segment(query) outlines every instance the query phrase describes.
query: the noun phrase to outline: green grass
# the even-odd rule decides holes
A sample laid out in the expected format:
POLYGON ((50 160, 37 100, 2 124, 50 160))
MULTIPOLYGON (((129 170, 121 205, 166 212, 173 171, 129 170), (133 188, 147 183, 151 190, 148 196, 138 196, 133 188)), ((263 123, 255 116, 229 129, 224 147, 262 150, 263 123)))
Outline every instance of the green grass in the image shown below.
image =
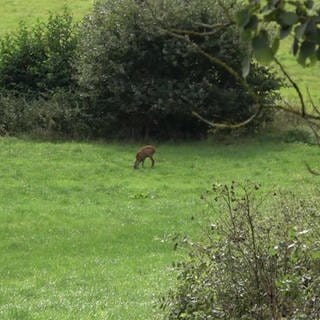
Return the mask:
POLYGON ((89 10, 92 6, 92 0, 57 0, 53 1, 41 0, 1 0, 0 23, 0 34, 15 30, 18 26, 20 21, 24 21, 30 25, 34 23, 39 19, 44 20, 49 14, 49 12, 54 12, 61 11, 66 4, 71 10, 77 20, 80 20, 89 10))
MULTIPOLYGON (((288 37, 282 44, 277 56, 279 60, 283 65, 285 69, 289 74, 292 79, 298 84, 299 88, 302 92, 307 105, 308 105, 311 111, 312 105, 308 97, 308 89, 313 101, 316 105, 320 104, 319 78, 320 66, 319 61, 316 65, 309 67, 304 67, 298 64, 295 57, 291 54, 291 47, 292 39, 288 37)), ((299 107, 300 103, 297 93, 290 84, 290 87, 285 87, 281 89, 281 94, 291 105, 299 107)))
MULTIPOLYGON (((303 164, 306 159, 313 166, 319 166, 319 148, 302 144, 287 144, 277 141, 247 141, 225 145, 210 143, 164 144, 158 146, 156 168, 151 170, 146 163, 146 169, 133 170, 132 165, 138 145, 91 143, 57 143, 35 142, 3 137, 0 141, 0 177, 1 181, 0 202, 0 320, 46 319, 96 319, 143 320, 157 318, 153 305, 156 297, 166 290, 171 284, 170 264, 180 253, 174 252, 171 245, 160 240, 169 234, 177 232, 199 236, 208 219, 199 195, 216 182, 228 183, 232 181, 249 179, 262 183, 267 190, 275 185, 298 192, 313 192, 320 178, 308 175, 303 164)), ((7 0, 1 3, 0 20, 0 34, 14 30, 21 19, 30 24, 47 16, 49 11, 61 10, 66 1, 7 0)), ((315 102, 319 102, 317 67, 305 69, 297 65, 293 57, 288 53, 289 48, 286 44, 280 51, 281 59, 295 80, 299 80, 303 89, 308 84, 315 98, 315 102)), ((74 0, 66 2, 78 20, 91 8, 92 1, 74 0)), ((281 91, 290 101, 297 101, 292 89, 285 89, 281 91)))
POLYGON ((275 185, 298 192, 312 192, 319 178, 310 176, 302 163, 306 160, 313 166, 318 164, 319 147, 302 144, 287 144, 277 141, 247 141, 226 145, 211 143, 159 144, 156 156, 156 168, 150 169, 147 162, 144 169, 133 170, 132 165, 138 145, 127 144, 35 142, 3 137, 0 141, 0 176, 1 180, 0 203, 0 319, 102 319, 137 320, 156 319, 156 312, 153 307, 154 300, 172 284, 170 266, 180 253, 173 251, 172 244, 160 241, 171 233, 186 233, 196 237, 200 234, 209 219, 199 196, 215 182, 229 183, 233 180, 241 181, 248 179, 262 183, 267 190, 275 185))

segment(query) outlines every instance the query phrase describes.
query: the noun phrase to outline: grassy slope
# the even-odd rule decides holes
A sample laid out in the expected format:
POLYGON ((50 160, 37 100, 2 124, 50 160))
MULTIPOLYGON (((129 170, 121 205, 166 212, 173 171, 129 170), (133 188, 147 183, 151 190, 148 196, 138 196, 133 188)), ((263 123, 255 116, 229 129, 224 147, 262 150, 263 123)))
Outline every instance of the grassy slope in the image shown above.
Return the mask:
MULTIPOLYGON (((305 159, 315 166, 318 162, 318 149, 300 144, 258 143, 225 146, 200 144, 164 145, 159 147, 157 168, 134 171, 130 166, 137 146, 72 143, 37 143, 4 138, 0 142, 0 170, 2 186, 0 196, 0 319, 131 319, 151 319, 153 295, 165 289, 168 283, 168 267, 175 256, 169 245, 156 240, 171 232, 196 233, 204 217, 199 195, 215 181, 228 182, 232 180, 251 178, 269 187, 275 184, 294 189, 312 189, 316 178, 307 176, 302 164, 305 159)), ((30 24, 40 17, 45 17, 50 10, 59 10, 66 2, 79 20, 91 6, 91 1, 56 1, 14 0, 1 3, 0 20, 0 34, 16 28, 18 19, 26 19, 30 24)), ((287 67, 297 80, 308 81, 308 85, 317 93, 318 69, 306 70, 296 65, 285 47, 280 53, 287 67)), ((288 99, 295 99, 290 90, 283 90, 288 99)))
POLYGON ((43 19, 48 16, 48 12, 55 12, 60 10, 66 5, 71 9, 76 19, 80 20, 85 14, 92 6, 92 0, 57 0, 53 1, 39 0, 7 0, 1 2, 0 21, 0 34, 4 34, 5 32, 13 30, 17 28, 18 22, 22 20, 29 24, 33 23, 38 19, 43 19))
MULTIPOLYGON (((310 108, 312 106, 308 98, 307 89, 308 88, 311 94, 313 100, 316 105, 320 105, 319 79, 320 65, 319 61, 315 66, 305 68, 301 66, 297 63, 296 58, 292 56, 291 51, 291 47, 293 38, 290 35, 286 40, 281 43, 280 49, 278 53, 278 58, 292 78, 299 86, 300 90, 302 91, 305 96, 305 100, 310 108)), ((297 94, 295 90, 291 88, 285 88, 280 91, 284 98, 294 105, 295 104, 300 105, 299 100, 297 94)), ((314 3, 319 9, 320 5, 320 0, 315 0, 314 3)), ((288 8, 288 10, 292 10, 292 8, 288 8)))
MULTIPOLYGON (((300 89, 303 93, 307 103, 311 108, 310 102, 308 98, 307 89, 308 88, 311 94, 313 100, 315 104, 320 105, 319 77, 320 67, 319 61, 315 66, 311 67, 304 67, 298 64, 295 59, 290 52, 291 48, 291 38, 282 43, 281 47, 277 56, 279 60, 283 65, 291 77, 298 85, 300 89)), ((296 92, 293 88, 281 88, 281 93, 285 99, 294 105, 299 102, 298 96, 296 92)))
POLYGON ((144 320, 154 318, 152 309, 153 295, 157 295, 167 287, 169 279, 169 267, 176 254, 170 245, 157 240, 171 233, 178 232, 196 235, 207 220, 200 194, 211 186, 213 182, 229 182, 233 180, 253 179, 269 188, 278 184, 285 188, 311 191, 316 178, 307 175, 302 163, 307 159, 312 166, 318 163, 318 148, 299 144, 286 144, 273 142, 220 145, 205 143, 193 143, 177 145, 165 144, 158 147, 156 168, 151 170, 146 163, 146 169, 133 170, 131 165, 138 145, 127 145, 76 143, 55 143, 33 142, 3 137, 0 141, 1 176, 0 205, 0 319, 99 319, 144 320))

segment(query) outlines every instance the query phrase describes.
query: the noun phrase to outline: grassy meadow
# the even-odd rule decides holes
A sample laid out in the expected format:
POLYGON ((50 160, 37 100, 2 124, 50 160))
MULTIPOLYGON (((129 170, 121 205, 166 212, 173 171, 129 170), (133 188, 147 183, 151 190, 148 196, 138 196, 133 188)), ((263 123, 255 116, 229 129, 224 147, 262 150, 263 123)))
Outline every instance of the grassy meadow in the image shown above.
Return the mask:
POLYGON ((69 7, 73 14, 76 19, 79 20, 87 13, 92 6, 93 0, 57 0, 53 1, 41 0, 5 0, 1 1, 0 22, 0 35, 4 34, 7 32, 14 31, 18 26, 20 21, 25 21, 28 25, 32 25, 34 23, 39 19, 44 20, 49 14, 49 12, 56 12, 61 10, 65 6, 69 7))
POLYGON ((157 319, 157 310, 153 308, 157 297, 172 284, 171 262, 177 259, 182 252, 174 251, 172 243, 164 241, 169 234, 180 233, 198 237, 211 218, 206 214, 205 205, 200 198, 201 193, 209 189, 214 182, 228 183, 234 180, 241 181, 248 179, 262 183, 266 191, 276 185, 299 192, 313 192, 315 184, 319 178, 310 176, 302 163, 307 159, 312 166, 318 164, 319 147, 298 143, 284 143, 280 141, 241 141, 225 145, 207 142, 157 145, 156 167, 151 169, 147 160, 143 169, 133 170, 132 165, 138 145, 117 143, 51 142, 32 141, 13 138, 2 138, 0 142, 1 174, 0 209, 0 319, 109 319, 134 320, 157 319))
MULTIPOLYGON (((208 221, 216 218, 207 216, 206 206, 199 197, 215 182, 229 183, 233 180, 242 181, 247 179, 261 183, 266 191, 276 186, 298 193, 320 192, 317 188, 320 177, 310 176, 303 163, 307 160, 311 167, 319 167, 319 147, 301 143, 285 143, 280 139, 256 139, 232 141, 226 144, 212 142, 167 143, 157 144, 156 167, 151 169, 147 160, 144 168, 134 171, 132 167, 138 144, 95 142, 51 142, 5 137, 0 139, 0 320, 95 319, 120 320, 140 320, 157 319, 159 311, 153 307, 157 298, 174 283, 171 263, 179 258, 182 252, 173 250, 173 244, 164 240, 171 234, 178 233, 200 237, 208 221)), ((30 24, 47 16, 49 11, 57 11, 67 4, 79 21, 92 6, 92 0, 47 1, 31 0, 7 0, 1 2, 0 21, 0 35, 15 29, 21 19, 30 24)), ((308 84, 317 104, 320 100, 318 89, 318 65, 311 70, 300 67, 289 53, 290 48, 286 43, 279 54, 287 69, 304 89, 308 84)), ((293 103, 297 99, 291 89, 283 89, 284 96, 293 103)))
MULTIPOLYGON (((319 61, 315 66, 309 67, 304 67, 298 64, 294 56, 292 56, 291 51, 292 38, 288 38, 287 40, 282 43, 279 52, 277 53, 277 57, 291 77, 298 85, 304 96, 305 101, 307 106, 312 110, 312 104, 310 101, 308 94, 308 89, 311 95, 312 100, 315 104, 319 106, 320 104, 319 78, 320 66, 319 61)), ((291 85, 289 87, 285 87, 281 89, 281 93, 282 97, 286 99, 291 105, 300 107, 298 96, 295 90, 294 90, 291 85)))

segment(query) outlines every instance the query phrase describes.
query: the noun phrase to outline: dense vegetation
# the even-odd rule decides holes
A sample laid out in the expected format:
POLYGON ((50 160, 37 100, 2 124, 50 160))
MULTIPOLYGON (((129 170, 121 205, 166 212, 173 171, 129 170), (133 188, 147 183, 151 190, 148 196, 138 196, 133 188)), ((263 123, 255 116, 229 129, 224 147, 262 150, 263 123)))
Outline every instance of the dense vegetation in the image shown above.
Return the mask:
POLYGON ((22 22, 17 32, 12 34, 7 34, 0 43, 0 89, 16 92, 23 94, 27 97, 30 95, 38 97, 42 94, 46 94, 61 88, 69 89, 74 86, 74 82, 72 78, 74 73, 73 69, 74 57, 77 44, 77 37, 75 27, 72 21, 72 17, 66 9, 62 14, 50 14, 47 22, 39 22, 29 29, 22 22))
MULTIPOLYGON (((15 122, 15 116, 9 116, 1 122, 2 132, 12 133, 28 130, 28 123, 38 123, 39 114, 47 114, 45 124, 52 123, 56 125, 40 125, 38 129, 52 131, 66 135, 76 135, 83 134, 106 137, 145 138, 151 137, 160 139, 179 138, 199 138, 207 135, 207 126, 197 121, 190 113, 194 110, 211 121, 236 122, 247 119, 256 107, 252 96, 245 91, 234 76, 199 53, 183 39, 174 38, 168 31, 172 29, 189 29, 198 23, 197 33, 206 32, 206 24, 222 23, 226 18, 224 11, 217 6, 216 0, 208 1, 197 0, 187 4, 183 1, 171 1, 160 4, 156 1, 152 8, 130 0, 119 2, 109 0, 96 3, 91 14, 84 20, 80 29, 75 27, 67 10, 61 15, 51 15, 47 23, 38 23, 31 30, 22 25, 17 33, 2 39, 0 50, 0 87, 2 91, 0 106, 2 113, 7 113, 7 98, 20 99, 20 122, 15 122), (70 106, 65 102, 60 111, 53 107, 51 111, 38 109, 40 99, 46 99, 45 107, 49 105, 57 91, 67 97, 72 96, 70 106), (69 113, 71 124, 58 124, 61 119, 65 122, 69 113), (26 124, 21 123, 25 116, 26 124)), ((247 53, 236 28, 227 28, 210 37, 192 36, 191 40, 205 51, 222 58, 240 72, 242 57, 247 53)), ((251 71, 248 82, 264 104, 271 105, 276 98, 275 90, 279 88, 279 81, 264 67, 252 63, 251 71)), ((272 112, 268 111, 260 115, 251 127, 256 127, 263 122, 272 118, 272 112)))
MULTIPOLYGON (((174 37, 166 30, 181 29, 186 30, 195 25, 200 25, 195 30, 198 34, 208 31, 204 25, 218 24, 226 21, 226 16, 222 8, 218 6, 216 1, 194 1, 186 3, 185 1, 151 2, 147 6, 139 5, 129 0, 115 3, 109 0, 95 6, 94 13, 83 25, 80 47, 80 61, 79 66, 80 86, 93 102, 92 113, 100 129, 132 137, 151 136, 159 138, 186 137, 197 137, 206 135, 206 126, 196 121, 191 112, 196 111, 208 119, 229 122, 243 121, 252 114, 255 102, 231 74, 199 53, 184 39, 174 37)), ((245 49, 235 28, 218 31, 213 37, 206 37, 190 34, 189 38, 203 50, 223 59, 227 63, 239 71, 245 49)), ((271 92, 279 87, 277 80, 264 68, 253 63, 252 72, 248 81, 266 104, 272 104, 274 97, 271 92)), ((231 6, 232 2, 225 1, 227 6, 231 6)))
POLYGON ((70 137, 84 133, 85 124, 83 120, 85 116, 82 111, 78 96, 75 91, 77 85, 74 77, 75 69, 74 65, 78 38, 77 29, 73 21, 72 16, 68 10, 64 9, 62 13, 50 15, 47 22, 38 22, 31 28, 22 23, 17 31, 2 37, 0 41, 0 134, 36 133, 37 135, 54 133, 70 137))
POLYGON ((203 193, 202 197, 212 209, 212 214, 217 217, 207 232, 207 240, 201 243, 184 240, 179 242, 189 247, 189 259, 177 264, 179 275, 178 288, 165 299, 162 306, 167 312, 164 319, 217 319, 243 320, 319 319, 320 311, 320 272, 319 268, 320 256, 320 221, 318 200, 309 195, 296 198, 293 193, 275 190, 266 195, 262 193, 258 184, 232 182, 230 186, 226 185, 214 184, 211 191, 203 193))

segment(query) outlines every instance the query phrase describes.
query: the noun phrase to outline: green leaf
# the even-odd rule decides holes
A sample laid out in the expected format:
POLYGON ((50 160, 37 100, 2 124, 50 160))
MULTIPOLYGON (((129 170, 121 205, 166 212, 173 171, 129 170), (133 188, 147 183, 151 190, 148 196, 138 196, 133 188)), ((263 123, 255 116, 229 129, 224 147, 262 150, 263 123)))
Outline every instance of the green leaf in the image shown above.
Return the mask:
POLYGON ((292 51, 293 55, 296 55, 299 49, 299 40, 298 42, 297 38, 295 38, 292 44, 292 51))
POLYGON ((267 22, 275 21, 276 19, 277 14, 277 10, 274 10, 270 12, 265 15, 264 16, 264 21, 267 22))
POLYGON ((314 1, 312 0, 308 0, 304 1, 304 4, 307 9, 312 9, 314 5, 314 1))
POLYGON ((295 36, 298 40, 299 39, 303 38, 308 24, 307 22, 302 24, 301 24, 296 27, 294 31, 295 32, 295 36))
POLYGON ((297 3, 296 6, 296 10, 295 10, 297 15, 300 17, 307 16, 308 14, 306 9, 301 3, 297 3))
POLYGON ((280 38, 281 40, 288 36, 290 33, 292 29, 292 28, 290 25, 289 27, 287 26, 285 27, 281 27, 280 32, 280 38))
POLYGON ((269 38, 268 34, 266 30, 262 29, 258 35, 253 38, 252 42, 252 46, 254 54, 256 58, 259 62, 267 64, 271 62, 273 60, 273 56, 274 56, 273 52, 269 45, 269 38))
POLYGON ((245 25, 245 29, 250 30, 256 30, 258 25, 259 21, 256 15, 252 15, 250 18, 249 22, 245 25))
POLYGON ((277 52, 279 48, 280 43, 280 39, 277 37, 276 37, 273 42, 272 45, 272 49, 271 47, 273 54, 274 56, 277 52))
POLYGON ((286 26, 291 26, 297 23, 298 21, 298 17, 296 13, 294 12, 283 11, 278 15, 277 20, 280 25, 285 27, 286 26))
POLYGON ((267 48, 263 50, 260 50, 254 51, 255 57, 260 63, 264 64, 268 64, 273 60, 274 56, 271 48, 267 48))
POLYGON ((315 55, 315 43, 305 40, 301 45, 298 58, 298 62, 304 66, 306 65, 306 60, 313 55, 315 55))
POLYGON ((268 0, 267 3, 268 1, 268 5, 269 9, 279 8, 280 6, 280 9, 283 5, 283 1, 275 0, 268 0))
POLYGON ((269 38, 268 33, 266 30, 262 29, 252 40, 252 46, 254 50, 258 50, 268 48, 269 46, 269 38))
POLYGON ((309 66, 314 66, 316 64, 317 60, 317 54, 315 50, 314 52, 310 57, 309 55, 310 64, 307 65, 309 66))
POLYGON ((239 10, 236 14, 235 18, 237 23, 240 27, 244 27, 249 23, 251 15, 249 10, 245 8, 246 9, 239 10))
POLYGON ((251 58, 248 54, 247 57, 246 55, 242 61, 242 74, 244 78, 246 78, 250 72, 250 64, 251 58))
POLYGON ((243 30, 240 34, 241 40, 243 40, 245 42, 249 42, 251 40, 252 34, 251 30, 249 30, 243 29, 243 30))
POLYGON ((315 19, 311 19, 305 23, 307 24, 306 29, 304 36, 305 36, 305 40, 308 40, 312 42, 319 43, 320 41, 320 35, 318 27, 317 29, 317 24, 315 19))
POLYGON ((320 29, 317 29, 316 32, 316 42, 319 46, 320 44, 320 29))

